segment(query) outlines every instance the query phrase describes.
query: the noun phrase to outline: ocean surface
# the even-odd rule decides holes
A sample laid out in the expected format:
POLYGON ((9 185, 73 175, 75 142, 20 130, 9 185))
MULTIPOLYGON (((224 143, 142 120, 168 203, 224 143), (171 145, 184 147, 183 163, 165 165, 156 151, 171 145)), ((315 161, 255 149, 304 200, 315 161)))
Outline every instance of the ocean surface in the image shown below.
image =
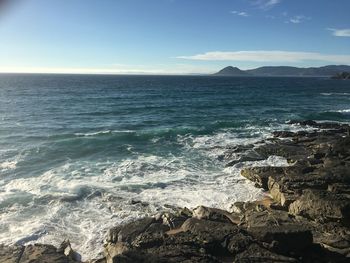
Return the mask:
POLYGON ((287 125, 286 121, 293 119, 308 119, 350 122, 350 81, 342 81, 323 78, 242 78, 195 76, 124 76, 0 74, 0 243, 11 244, 24 244, 32 242, 50 243, 56 245, 68 238, 76 249, 86 258, 95 257, 100 252, 107 229, 113 226, 136 218, 181 206, 193 207, 203 205, 227 209, 236 201, 253 200, 262 197, 262 192, 238 174, 243 167, 262 165, 287 165, 286 160, 276 155, 264 160, 239 161, 241 152, 231 154, 230 160, 238 160, 235 165, 226 167, 228 160, 223 157, 237 145, 255 145, 270 137, 273 130, 301 130, 297 125, 287 125))

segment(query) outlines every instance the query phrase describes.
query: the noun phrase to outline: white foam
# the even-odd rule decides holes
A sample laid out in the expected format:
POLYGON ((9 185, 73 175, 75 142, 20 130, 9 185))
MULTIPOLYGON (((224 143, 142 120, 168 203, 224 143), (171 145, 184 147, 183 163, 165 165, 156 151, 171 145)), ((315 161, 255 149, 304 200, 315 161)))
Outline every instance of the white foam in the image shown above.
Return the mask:
POLYGON ((102 131, 83 133, 74 133, 75 136, 84 137, 95 136, 105 134, 122 133, 133 133, 136 131, 130 130, 100 130, 102 131))
POLYGON ((86 136, 86 137, 99 135, 102 134, 108 134, 112 132, 109 130, 102 130, 104 131, 100 131, 88 133, 76 133, 73 135, 80 136, 86 136))
POLYGON ((326 96, 330 96, 334 95, 339 96, 350 96, 350 93, 320 93, 321 95, 326 96))
POLYGON ((0 209, 5 212, 0 213, 0 243, 33 242, 47 243, 58 245, 67 237, 72 243, 73 248, 83 255, 84 260, 96 257, 101 251, 106 232, 111 227, 143 216, 155 214, 159 211, 166 209, 165 205, 184 206, 191 208, 202 205, 228 209, 233 202, 255 200, 262 196, 262 190, 254 187, 253 183, 246 180, 240 175, 240 170, 245 167, 266 165, 281 166, 287 165, 286 160, 279 157, 273 156, 263 161, 239 163, 231 167, 224 168, 222 163, 214 158, 218 153, 225 151, 227 146, 256 143, 261 139, 271 136, 268 129, 254 130, 252 126, 247 130, 252 138, 244 137, 244 134, 238 135, 233 133, 229 130, 224 130, 209 136, 179 136, 178 141, 183 147, 183 151, 180 156, 169 154, 163 156, 135 154, 133 158, 112 162, 86 162, 70 160, 66 164, 56 167, 36 176, 25 178, 16 178, 7 182, 0 182, 0 209), (130 203, 134 199, 149 203, 147 207, 130 203))
POLYGON ((350 113, 350 109, 345 109, 341 110, 336 111, 338 112, 343 113, 350 113))
POLYGON ((13 161, 8 160, 6 161, 5 161, 1 163, 0 164, 0 169, 3 170, 11 170, 16 169, 16 168, 18 161, 16 160, 11 160, 13 161))

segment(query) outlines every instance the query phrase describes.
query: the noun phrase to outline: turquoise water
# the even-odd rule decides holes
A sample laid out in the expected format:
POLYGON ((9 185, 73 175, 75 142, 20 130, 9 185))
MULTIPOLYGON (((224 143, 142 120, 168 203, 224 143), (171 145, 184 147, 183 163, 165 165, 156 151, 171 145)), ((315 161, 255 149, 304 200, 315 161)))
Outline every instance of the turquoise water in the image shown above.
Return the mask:
MULTIPOLYGON (((286 165, 285 159, 272 156, 265 160, 239 162, 233 167, 224 167, 228 160, 224 158, 229 149, 238 145, 249 145, 271 136, 271 132, 277 129, 299 130, 303 128, 284 124, 289 119, 311 119, 350 122, 350 82, 316 78, 238 78, 191 76, 100 76, 78 75, 11 75, 1 74, 0 82, 0 243, 46 242, 56 244, 68 237, 78 250, 88 257, 97 255, 107 227, 175 206, 193 207, 202 204, 228 209, 233 202, 239 200, 251 200, 261 196, 261 191, 238 175, 242 167, 256 165, 286 165)), ((241 153, 231 154, 231 159, 239 159, 241 153)))

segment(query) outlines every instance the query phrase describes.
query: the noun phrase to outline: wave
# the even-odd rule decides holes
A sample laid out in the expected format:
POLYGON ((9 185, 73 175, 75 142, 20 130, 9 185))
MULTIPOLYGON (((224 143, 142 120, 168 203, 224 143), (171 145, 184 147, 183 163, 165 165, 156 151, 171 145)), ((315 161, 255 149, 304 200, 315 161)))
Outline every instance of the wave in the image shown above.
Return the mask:
POLYGON ((4 171, 7 170, 11 170, 16 169, 18 161, 16 160, 11 160, 13 161, 6 160, 8 161, 5 161, 1 163, 0 164, 0 169, 4 171))
POLYGON ((101 130, 103 131, 99 131, 87 133, 74 133, 75 136, 81 137, 85 137, 96 136, 110 134, 118 134, 129 133, 133 133, 136 131, 130 130, 101 130))
POLYGON ((321 95, 326 96, 350 96, 350 93, 339 93, 335 92, 337 93, 320 93, 321 95))
POLYGON ((338 110, 337 112, 344 113, 350 113, 350 109, 346 109, 342 110, 338 110))

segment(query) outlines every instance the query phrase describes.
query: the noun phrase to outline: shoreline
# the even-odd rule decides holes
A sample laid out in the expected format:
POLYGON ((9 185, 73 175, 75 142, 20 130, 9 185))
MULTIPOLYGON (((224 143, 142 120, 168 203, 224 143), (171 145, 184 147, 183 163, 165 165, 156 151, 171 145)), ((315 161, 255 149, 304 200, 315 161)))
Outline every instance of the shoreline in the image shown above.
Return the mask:
MULTIPOLYGON (((104 249, 105 258, 87 261, 97 263, 108 262, 346 262, 350 256, 350 126, 346 124, 308 121, 291 121, 290 124, 298 124, 315 128, 318 130, 293 132, 286 131, 274 132, 274 136, 267 143, 254 148, 254 152, 262 158, 266 158, 272 155, 286 158, 291 166, 281 167, 264 166, 245 168, 240 175, 255 183, 256 187, 264 189, 266 196, 263 200, 251 202, 235 202, 229 211, 201 206, 191 210, 184 208, 172 213, 164 213, 134 221, 127 224, 110 229, 104 249)), ((0 246, 0 262, 37 262, 81 262, 80 256, 74 251, 67 240, 58 249, 50 245, 0 246)))

